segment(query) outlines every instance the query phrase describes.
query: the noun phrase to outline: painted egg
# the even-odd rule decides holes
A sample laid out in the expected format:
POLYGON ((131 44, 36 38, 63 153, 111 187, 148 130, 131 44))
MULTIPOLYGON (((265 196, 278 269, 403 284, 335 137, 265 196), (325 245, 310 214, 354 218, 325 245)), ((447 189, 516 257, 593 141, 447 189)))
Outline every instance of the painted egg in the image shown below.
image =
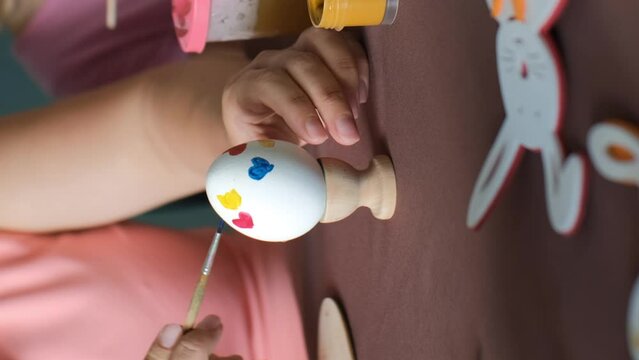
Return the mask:
POLYGON ((207 178, 206 190, 209 201, 216 212, 225 222, 239 232, 251 238, 266 241, 286 241, 302 236, 313 228, 320 220, 324 214, 326 205, 326 187, 322 169, 317 160, 299 146, 283 141, 261 140, 240 145, 230 149, 221 155, 211 166, 207 178))

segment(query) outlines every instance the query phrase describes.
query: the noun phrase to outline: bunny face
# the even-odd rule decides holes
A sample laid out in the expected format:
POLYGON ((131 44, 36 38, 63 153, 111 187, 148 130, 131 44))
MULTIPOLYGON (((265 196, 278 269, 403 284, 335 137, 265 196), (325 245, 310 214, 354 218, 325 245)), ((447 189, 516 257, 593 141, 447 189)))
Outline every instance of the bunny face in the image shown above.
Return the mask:
POLYGON ((546 41, 537 34, 531 32, 527 26, 519 21, 513 20, 502 25, 499 30, 497 38, 498 70, 504 106, 509 120, 513 126, 523 127, 521 142, 528 148, 537 148, 541 146, 536 139, 546 138, 548 134, 556 131, 559 125, 562 114, 563 90, 564 83, 559 66, 559 62, 554 55, 554 51, 546 41))
POLYGON ((544 33, 554 22, 565 6, 565 0, 487 0, 492 15, 500 24, 497 36, 497 61, 503 100, 510 126, 515 126, 521 130, 519 141, 529 149, 537 149, 541 147, 540 140, 547 138, 548 134, 559 130, 562 113, 564 82, 558 57, 544 33))

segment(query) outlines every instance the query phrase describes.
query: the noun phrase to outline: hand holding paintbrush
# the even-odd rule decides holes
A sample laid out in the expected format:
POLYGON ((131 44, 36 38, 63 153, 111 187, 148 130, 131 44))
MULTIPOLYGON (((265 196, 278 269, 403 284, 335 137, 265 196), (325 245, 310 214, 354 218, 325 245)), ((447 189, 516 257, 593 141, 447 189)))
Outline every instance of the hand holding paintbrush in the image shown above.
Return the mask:
POLYGON ((218 317, 211 315, 206 317, 194 328, 184 333, 181 326, 176 324, 166 325, 159 334, 145 357, 145 360, 199 360, 203 359, 214 360, 243 360, 240 356, 221 357, 211 354, 214 348, 220 340, 222 333, 222 326, 218 317))
POLYGON ((201 271, 200 278, 198 282, 192 298, 184 325, 184 329, 188 331, 189 329, 193 328, 198 313, 204 296, 206 287, 215 256, 217 250, 224 226, 224 221, 220 220, 213 240, 209 249, 201 271))
POLYGON ((221 360, 241 360, 240 356, 235 356, 224 358, 210 355, 213 348, 221 336, 222 326, 219 318, 211 315, 206 317, 194 328, 195 322, 201 306, 212 267, 214 258, 218 248, 225 222, 220 221, 204 262, 199 279, 190 304, 184 326, 173 324, 165 326, 158 336, 148 352, 144 360, 194 360, 198 359, 221 360))

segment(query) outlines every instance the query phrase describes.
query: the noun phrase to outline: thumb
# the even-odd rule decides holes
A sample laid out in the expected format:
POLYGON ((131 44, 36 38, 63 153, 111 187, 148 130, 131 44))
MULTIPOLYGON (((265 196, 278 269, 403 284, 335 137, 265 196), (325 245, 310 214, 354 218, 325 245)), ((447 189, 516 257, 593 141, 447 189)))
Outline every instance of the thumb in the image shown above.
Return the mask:
POLYGON ((179 342, 175 347, 169 359, 174 360, 206 360, 213 351, 214 346, 218 343, 222 333, 222 325, 219 318, 211 315, 206 317, 196 328, 190 330, 182 336, 179 342))
POLYGON ((165 326, 160 332, 151 346, 144 360, 169 360, 172 349, 175 345, 182 334, 182 329, 179 325, 173 324, 165 326))

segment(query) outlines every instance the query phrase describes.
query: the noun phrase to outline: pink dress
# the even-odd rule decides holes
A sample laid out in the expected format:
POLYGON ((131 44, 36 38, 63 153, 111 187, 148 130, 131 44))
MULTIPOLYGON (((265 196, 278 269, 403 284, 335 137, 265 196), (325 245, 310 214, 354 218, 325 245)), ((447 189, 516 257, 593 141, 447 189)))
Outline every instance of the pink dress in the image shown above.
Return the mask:
MULTIPOLYGON (((92 230, 41 236, 0 232, 0 360, 39 360, 44 359, 83 360, 141 359, 161 327, 167 323, 182 323, 214 230, 184 232, 132 224, 121 224, 92 230)), ((177 43, 170 15, 170 0, 119 0, 118 29, 113 32, 106 30, 104 23, 105 0, 45 0, 41 8, 15 43, 15 53, 35 79, 53 95, 70 95, 120 79, 147 68, 184 59, 177 43)), ((307 360, 299 308, 294 294, 293 283, 282 245, 225 236, 222 240, 201 314, 213 313, 220 316, 224 324, 224 334, 217 350, 218 355, 240 354, 247 360, 307 360)))

